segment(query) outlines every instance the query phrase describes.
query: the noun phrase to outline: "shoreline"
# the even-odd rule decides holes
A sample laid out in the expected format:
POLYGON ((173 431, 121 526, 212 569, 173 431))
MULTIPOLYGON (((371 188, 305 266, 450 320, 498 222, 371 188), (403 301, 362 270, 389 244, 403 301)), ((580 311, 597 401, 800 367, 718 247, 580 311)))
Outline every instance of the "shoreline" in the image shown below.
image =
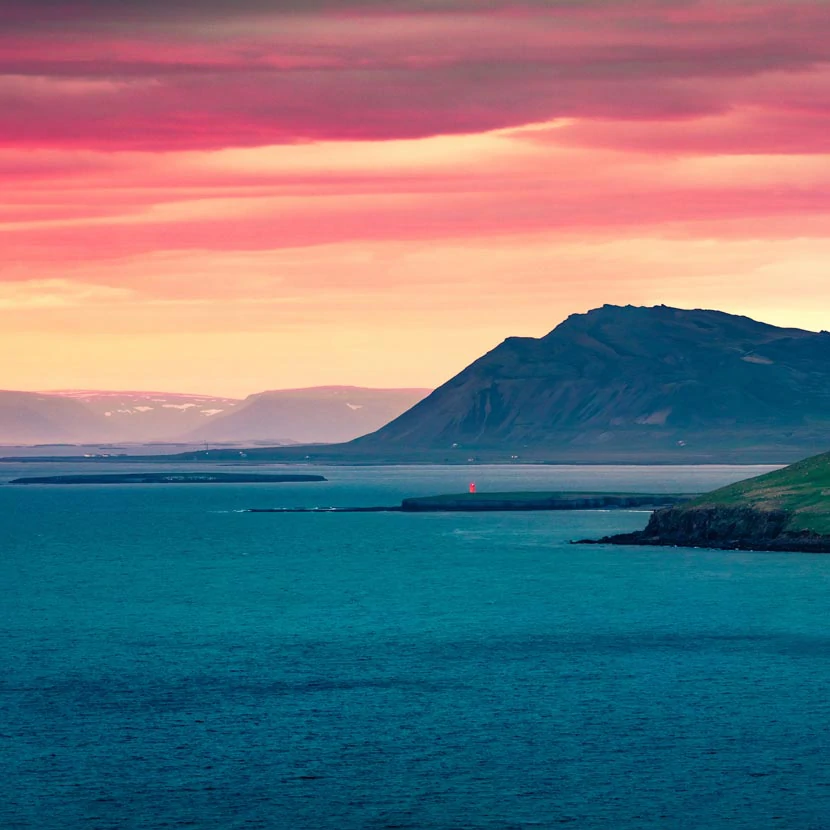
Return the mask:
POLYGON ((655 511, 644 530, 594 539, 575 540, 574 544, 602 544, 620 546, 640 546, 765 552, 830 553, 830 536, 808 530, 788 530, 794 515, 788 510, 763 510, 748 506, 726 507, 688 507, 680 506, 655 511))

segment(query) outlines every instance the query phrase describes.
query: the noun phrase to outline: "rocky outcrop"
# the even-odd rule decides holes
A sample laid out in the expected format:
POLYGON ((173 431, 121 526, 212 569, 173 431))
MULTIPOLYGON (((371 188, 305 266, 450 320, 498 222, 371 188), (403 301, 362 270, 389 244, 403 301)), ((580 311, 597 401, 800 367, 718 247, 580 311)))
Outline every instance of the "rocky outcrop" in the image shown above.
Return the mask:
POLYGON ((804 531, 787 530, 793 515, 787 510, 765 510, 744 506, 732 506, 675 507, 656 511, 643 531, 606 537, 595 542, 619 545, 648 545, 746 550, 783 551, 830 553, 830 536, 804 531))

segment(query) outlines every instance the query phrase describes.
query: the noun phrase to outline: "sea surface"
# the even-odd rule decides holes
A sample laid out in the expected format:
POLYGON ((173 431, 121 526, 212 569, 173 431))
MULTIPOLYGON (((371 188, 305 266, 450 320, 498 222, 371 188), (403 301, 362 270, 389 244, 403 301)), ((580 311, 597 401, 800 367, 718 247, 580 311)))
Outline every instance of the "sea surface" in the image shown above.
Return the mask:
MULTIPOLYGON (((830 556, 568 545, 572 539, 638 529, 649 517, 640 511, 473 514, 250 514, 247 507, 395 505, 403 497, 480 489, 567 489, 698 492, 763 471, 759 468, 711 467, 512 467, 319 468, 328 483, 288 485, 149 485, 0 488, 0 829, 5 830, 197 828, 291 830, 579 828, 830 829, 830 556)), ((40 464, 0 465, 0 479, 93 469, 40 464)))

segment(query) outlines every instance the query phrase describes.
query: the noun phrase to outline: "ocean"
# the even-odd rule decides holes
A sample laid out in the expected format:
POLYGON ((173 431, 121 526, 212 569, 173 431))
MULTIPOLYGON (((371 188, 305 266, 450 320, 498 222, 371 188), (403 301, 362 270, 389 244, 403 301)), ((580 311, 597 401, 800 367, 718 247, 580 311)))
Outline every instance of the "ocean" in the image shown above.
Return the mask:
MULTIPOLYGON (((763 471, 757 467, 511 467, 317 468, 330 482, 292 485, 138 485, 75 487, 0 487, 0 829, 117 830, 176 828, 307 830, 574 828, 733 828, 830 828, 830 557, 809 555, 573 545, 571 539, 635 530, 648 520, 642 511, 475 514, 250 514, 249 507, 395 505, 403 496, 495 489, 567 489, 698 492, 763 471)), ((4 464, 0 477, 84 471, 84 466, 4 464)))

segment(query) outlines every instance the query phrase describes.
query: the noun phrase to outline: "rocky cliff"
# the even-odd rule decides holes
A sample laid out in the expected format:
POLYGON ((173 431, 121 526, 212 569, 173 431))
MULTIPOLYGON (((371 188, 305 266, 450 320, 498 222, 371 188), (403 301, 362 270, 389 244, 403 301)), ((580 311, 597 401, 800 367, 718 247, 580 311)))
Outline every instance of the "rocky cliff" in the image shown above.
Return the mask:
POLYGON ((787 526, 791 517, 787 510, 767 511, 744 507, 712 507, 688 509, 668 508, 654 513, 644 531, 603 538, 598 542, 619 545, 647 545, 728 549, 830 553, 830 536, 807 531, 788 531, 787 526))

